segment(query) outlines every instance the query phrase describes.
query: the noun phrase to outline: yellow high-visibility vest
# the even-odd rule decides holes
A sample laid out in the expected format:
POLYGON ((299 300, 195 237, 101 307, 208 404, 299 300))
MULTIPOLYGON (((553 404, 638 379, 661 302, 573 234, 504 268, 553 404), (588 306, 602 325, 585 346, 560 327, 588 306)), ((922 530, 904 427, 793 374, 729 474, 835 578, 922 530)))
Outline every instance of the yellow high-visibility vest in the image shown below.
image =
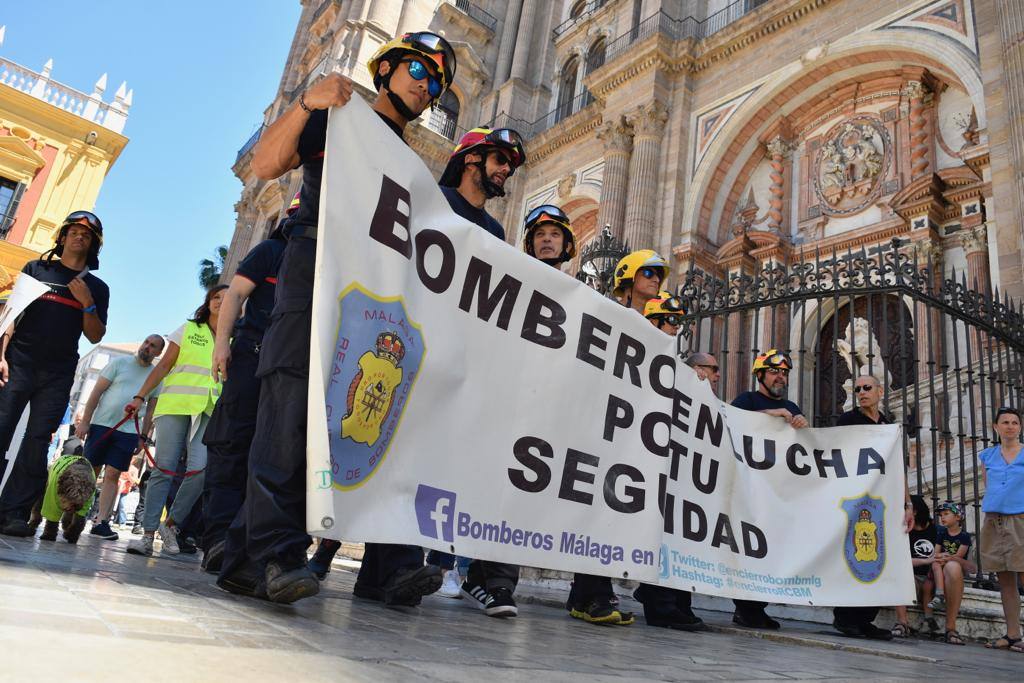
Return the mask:
POLYGON ((185 325, 178 358, 163 381, 154 416, 169 415, 188 415, 211 414, 221 391, 221 384, 214 382, 211 373, 214 344, 214 335, 207 324, 200 325, 188 320, 185 325))

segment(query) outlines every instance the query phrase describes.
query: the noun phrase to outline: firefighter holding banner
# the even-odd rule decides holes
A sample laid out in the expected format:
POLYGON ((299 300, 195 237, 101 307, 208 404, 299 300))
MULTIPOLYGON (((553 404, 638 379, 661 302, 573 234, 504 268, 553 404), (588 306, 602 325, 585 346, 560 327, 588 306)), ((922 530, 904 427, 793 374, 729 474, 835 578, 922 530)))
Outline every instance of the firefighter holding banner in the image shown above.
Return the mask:
MULTIPOLYGON (((353 95, 353 81, 333 72, 302 92, 293 105, 266 129, 254 151, 252 169, 258 178, 272 180, 297 167, 304 169, 299 209, 284 225, 287 242, 278 277, 276 303, 262 345, 257 373, 262 383, 255 433, 251 449, 245 501, 229 532, 218 584, 226 590, 286 604, 318 593, 319 581, 307 565, 306 551, 310 543, 305 524, 306 424, 312 299, 321 189, 329 108, 345 106, 353 95)), ((371 106, 391 130, 398 136, 451 86, 456 69, 456 55, 447 41, 431 32, 408 32, 382 45, 367 64, 378 92, 371 106)), ((368 543, 355 592, 357 596, 391 605, 415 605, 441 585, 441 570, 424 565, 421 547, 368 543)))
MULTIPOLYGON (((505 231, 502 225, 485 210, 486 201, 505 195, 504 184, 527 159, 521 136, 515 130, 478 127, 466 133, 455 147, 439 182, 440 188, 454 213, 478 226, 504 242, 505 231)), ((466 580, 460 585, 446 577, 441 593, 449 597, 462 597, 490 617, 515 617, 518 612, 513 596, 519 573, 519 566, 489 561, 473 560, 470 564, 466 580)), ((324 540, 311 560, 311 566, 319 575, 325 575, 335 554, 341 547, 336 541, 324 540)), ((432 554, 428 561, 441 563, 448 572, 454 571, 455 557, 442 553, 432 554)))
MULTIPOLYGON (((653 250, 639 250, 625 256, 616 267, 614 287, 623 304, 642 314, 656 327, 663 332, 674 337, 681 322, 682 303, 668 292, 659 289, 668 278, 669 264, 653 250), (656 293, 654 297, 642 298, 653 289, 656 293)), ((642 583, 634 593, 634 598, 643 605, 645 621, 650 626, 689 631, 700 631, 708 629, 706 625, 691 609, 692 596, 689 591, 642 583)))
MULTIPOLYGON (((546 204, 535 208, 526 216, 523 247, 526 253, 556 268, 571 260, 576 255, 576 242, 568 216, 557 206, 546 204)), ((635 620, 633 613, 620 611, 610 578, 579 573, 575 573, 566 606, 571 616, 590 623, 606 625, 631 625, 635 620)))

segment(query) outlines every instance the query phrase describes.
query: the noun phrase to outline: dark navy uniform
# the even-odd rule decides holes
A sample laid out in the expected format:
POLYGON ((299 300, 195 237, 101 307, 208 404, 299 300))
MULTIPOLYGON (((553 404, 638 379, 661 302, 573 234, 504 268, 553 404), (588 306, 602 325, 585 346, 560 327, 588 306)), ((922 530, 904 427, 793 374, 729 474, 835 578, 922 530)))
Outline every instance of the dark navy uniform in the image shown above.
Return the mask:
MULTIPOLYGON (((471 584, 482 585, 490 592, 503 587, 513 592, 518 582, 519 569, 517 565, 473 559, 469 566, 467 578, 471 584)), ((458 215, 476 224, 499 239, 505 241, 505 232, 503 226, 484 209, 473 206, 454 188, 442 186, 440 189, 448 201, 451 208, 458 215)))
MULTIPOLYGON (((0 390, 0 475, 6 466, 4 457, 25 408, 30 407, 25 433, 7 483, 0 498, 0 522, 27 522, 33 504, 43 495, 47 480, 47 450, 51 439, 67 409, 78 360, 78 345, 83 332, 83 307, 71 294, 68 284, 81 273, 69 268, 56 259, 39 259, 27 263, 21 271, 48 286, 49 290, 28 306, 17 322, 6 351, 10 380, 0 390)), ((109 294, 107 284, 89 272, 81 280, 89 287, 99 319, 106 325, 109 294)))
POLYGON ((260 241, 237 266, 236 274, 252 282, 255 286, 245 302, 244 313, 234 327, 231 344, 231 359, 228 378, 223 384, 222 391, 202 440, 208 446, 208 462, 203 494, 205 529, 203 539, 203 549, 209 551, 214 544, 224 540, 229 526, 241 507, 245 497, 249 451, 255 431, 260 392, 260 381, 256 376, 260 349, 274 304, 277 278, 286 243, 282 237, 260 241))
MULTIPOLYGON (((836 606, 834 610, 834 623, 836 627, 849 627, 861 629, 871 624, 878 615, 881 607, 868 606, 852 607, 836 606)), ((837 426, 871 425, 882 424, 891 424, 891 422, 885 415, 880 413, 877 423, 856 407, 842 414, 838 419, 837 426)))
MULTIPOLYGON (((311 541, 305 527, 306 433, 311 315, 319 205, 328 112, 319 109, 311 114, 299 138, 298 153, 303 173, 299 208, 284 226, 287 242, 278 276, 275 304, 259 356, 257 375, 262 381, 255 432, 250 450, 245 501, 229 530, 220 577, 221 582, 247 566, 261 568, 273 560, 285 571, 306 565, 306 551, 311 541)), ((423 567, 423 552, 418 546, 384 546, 368 543, 359 580, 368 590, 380 586, 399 569, 423 567)), ((380 117, 401 138, 401 130, 384 116, 380 117)))

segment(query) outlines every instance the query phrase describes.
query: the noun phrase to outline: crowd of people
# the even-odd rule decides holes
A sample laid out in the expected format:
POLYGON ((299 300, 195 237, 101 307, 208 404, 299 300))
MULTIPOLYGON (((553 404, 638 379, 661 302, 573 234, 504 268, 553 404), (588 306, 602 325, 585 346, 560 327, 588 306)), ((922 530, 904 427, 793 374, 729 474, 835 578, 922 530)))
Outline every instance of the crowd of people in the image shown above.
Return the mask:
MULTIPOLYGON (((109 290, 95 274, 103 233, 99 218, 87 210, 74 212, 61 225, 54 248, 22 271, 51 287, 0 337, 0 448, 7 449, 24 408, 29 407, 28 427, 0 502, 0 534, 30 537, 45 519, 41 541, 55 541, 60 523, 67 542, 76 543, 92 507, 96 518, 89 533, 103 540, 118 538, 110 523, 121 481, 140 488, 135 531, 126 551, 136 555, 173 554, 202 549, 202 566, 224 591, 285 604, 316 596, 341 543, 323 539, 310 559, 311 540, 305 525, 306 429, 312 297, 328 109, 345 106, 353 94, 352 81, 334 72, 311 86, 264 132, 253 153, 252 170, 268 181, 300 167, 302 186, 277 229, 243 259, 227 284, 210 289, 193 315, 166 336, 149 335, 133 356, 111 362, 103 371, 75 428, 85 449, 60 456, 47 470, 46 447, 66 408, 75 370, 80 335, 97 343, 105 333, 109 290), (93 495, 101 469, 103 483, 95 505, 93 495)), ((433 553, 426 559, 420 546, 367 543, 354 589, 356 597, 390 606, 413 606, 440 589, 494 617, 516 617, 517 565, 433 553)), ((981 454, 986 483, 981 557, 998 574, 1008 631, 988 645, 1022 652, 1017 581, 1024 568, 1024 468, 1019 411, 1002 407, 993 426, 1001 441, 981 454)), ((964 644, 956 625, 973 538, 962 528, 963 512, 955 502, 938 506, 938 528, 922 497, 906 495, 905 525, 926 626, 951 644, 964 644), (945 629, 935 622, 934 610, 945 611, 945 629)), ((446 41, 433 33, 413 31, 382 45, 368 64, 377 92, 371 108, 400 140, 408 124, 436 102, 456 77, 456 56, 446 41)), ((480 127, 465 133, 453 151, 438 185, 454 212, 502 241, 506 230, 485 208, 527 158, 522 138, 514 130, 480 127)), ((614 297, 667 335, 677 335, 684 316, 680 301, 665 290, 671 265, 655 251, 646 248, 626 255, 614 269, 614 297)), ((809 425, 801 407, 786 398, 792 359, 773 348, 757 356, 751 369, 757 388, 734 397, 733 406, 772 415, 799 430, 809 425)), ((575 257, 577 245, 570 219, 560 207, 545 203, 524 217, 524 253, 560 270, 575 257)), ((576 573, 565 605, 570 616, 595 625, 629 626, 637 616, 621 608, 610 578, 576 573)), ((708 628, 692 609, 690 592, 642 583, 634 593, 648 625, 690 632, 708 628)), ((906 607, 899 607, 893 629, 876 627, 877 607, 835 607, 835 627, 844 634, 882 639, 912 635, 906 607)), ((880 406, 883 390, 876 377, 854 377, 855 407, 841 416, 839 426, 889 423, 880 406)), ((779 629, 762 602, 736 600, 733 622, 745 628, 779 629)), ((684 362, 718 391, 719 365, 712 353, 693 353, 684 362)))

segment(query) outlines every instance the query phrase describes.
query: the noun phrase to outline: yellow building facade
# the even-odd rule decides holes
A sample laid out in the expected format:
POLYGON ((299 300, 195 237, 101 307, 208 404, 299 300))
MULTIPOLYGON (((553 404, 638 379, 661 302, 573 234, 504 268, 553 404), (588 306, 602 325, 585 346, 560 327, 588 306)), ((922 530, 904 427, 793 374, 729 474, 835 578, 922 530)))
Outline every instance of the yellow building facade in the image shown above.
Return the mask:
MULTIPOLYGON (((50 79, 51 60, 38 73, 0 55, 0 268, 0 281, 17 274, 26 263, 51 247, 62 220, 71 211, 93 209, 107 174, 129 140, 122 134, 133 95, 123 82, 111 102, 103 102, 107 78, 104 73, 89 95, 50 79)), ((4 29, 0 28, 0 47, 4 29)))

